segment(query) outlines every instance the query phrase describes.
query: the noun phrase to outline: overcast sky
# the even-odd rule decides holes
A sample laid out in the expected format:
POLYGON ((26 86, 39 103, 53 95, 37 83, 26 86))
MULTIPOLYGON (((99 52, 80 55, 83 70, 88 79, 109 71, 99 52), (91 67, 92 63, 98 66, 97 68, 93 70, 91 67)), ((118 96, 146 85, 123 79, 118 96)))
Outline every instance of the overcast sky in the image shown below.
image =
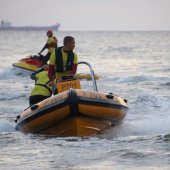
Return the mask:
POLYGON ((61 23, 60 30, 170 30, 170 0, 0 0, 0 20, 6 20, 10 21, 15 25, 52 25, 57 22, 61 23))

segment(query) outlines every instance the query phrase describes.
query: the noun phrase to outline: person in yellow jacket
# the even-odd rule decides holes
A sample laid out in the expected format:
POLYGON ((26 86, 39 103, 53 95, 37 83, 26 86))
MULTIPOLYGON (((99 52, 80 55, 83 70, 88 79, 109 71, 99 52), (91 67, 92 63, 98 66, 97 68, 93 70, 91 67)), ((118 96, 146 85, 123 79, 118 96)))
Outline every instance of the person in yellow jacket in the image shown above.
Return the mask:
POLYGON ((56 37, 54 36, 53 35, 53 31, 52 30, 48 30, 47 32, 47 36, 48 38, 46 43, 42 49, 38 54, 41 56, 41 53, 46 49, 48 49, 48 53, 46 55, 43 59, 43 63, 46 64, 48 61, 55 48, 57 48, 58 41, 56 37))
POLYGON ((48 74, 48 65, 45 65, 45 66, 32 74, 31 75, 31 79, 35 80, 35 87, 32 89, 29 99, 30 106, 31 105, 35 104, 50 97, 51 95, 55 93, 53 87, 48 85, 49 81, 48 74))
POLYGON ((51 86, 55 77, 58 82, 60 80, 62 76, 71 75, 73 75, 74 76, 77 70, 78 61, 78 57, 76 53, 73 52, 75 45, 75 40, 74 38, 70 36, 66 36, 63 41, 63 44, 64 46, 56 48, 52 54, 51 54, 49 62, 49 67, 48 74, 51 86))

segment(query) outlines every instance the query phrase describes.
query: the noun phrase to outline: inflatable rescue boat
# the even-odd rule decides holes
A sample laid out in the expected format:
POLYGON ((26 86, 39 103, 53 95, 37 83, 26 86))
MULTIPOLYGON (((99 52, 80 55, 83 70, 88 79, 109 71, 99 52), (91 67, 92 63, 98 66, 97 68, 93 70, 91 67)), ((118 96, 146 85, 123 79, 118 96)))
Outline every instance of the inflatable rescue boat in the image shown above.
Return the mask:
POLYGON ((86 64, 90 67, 94 87, 94 91, 90 91, 81 89, 79 80, 71 80, 57 83, 57 89, 59 93, 39 103, 28 108, 19 115, 16 120, 16 129, 24 133, 44 134, 51 136, 80 136, 80 137, 92 135, 102 132, 104 130, 109 128, 122 122, 125 117, 127 113, 128 108, 126 99, 123 99, 118 96, 111 93, 107 94, 100 92, 98 92, 93 70, 89 64, 85 62, 81 62, 78 64, 86 64))
MULTIPOLYGON (((12 64, 13 67, 18 68, 25 70, 31 71, 33 72, 39 69, 43 66, 43 57, 45 56, 41 55, 38 56, 36 55, 32 56, 29 56, 20 60, 16 63, 12 64)), ((80 73, 82 74, 78 73, 80 74, 76 74, 76 76, 78 79, 82 79, 91 80, 91 75, 89 74, 84 74, 80 73)), ((96 80, 102 77, 100 76, 95 74, 95 78, 96 80)))

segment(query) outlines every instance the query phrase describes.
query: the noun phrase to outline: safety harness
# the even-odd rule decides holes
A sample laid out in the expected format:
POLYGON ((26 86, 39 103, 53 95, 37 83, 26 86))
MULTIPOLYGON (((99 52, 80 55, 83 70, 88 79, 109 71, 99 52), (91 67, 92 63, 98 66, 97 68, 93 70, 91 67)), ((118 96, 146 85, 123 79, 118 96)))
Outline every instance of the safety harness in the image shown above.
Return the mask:
POLYGON ((48 83, 42 84, 36 83, 35 85, 41 86, 49 90, 50 93, 53 94, 53 91, 46 85, 51 81, 46 82, 48 83))

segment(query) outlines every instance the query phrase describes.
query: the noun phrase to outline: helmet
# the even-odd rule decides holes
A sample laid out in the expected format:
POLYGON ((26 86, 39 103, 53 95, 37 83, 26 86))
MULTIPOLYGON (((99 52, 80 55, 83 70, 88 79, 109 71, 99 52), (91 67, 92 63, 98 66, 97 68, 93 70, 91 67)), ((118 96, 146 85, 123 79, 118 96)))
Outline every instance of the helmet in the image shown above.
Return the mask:
POLYGON ((48 30, 47 33, 47 35, 52 36, 53 35, 53 31, 52 30, 48 30))

